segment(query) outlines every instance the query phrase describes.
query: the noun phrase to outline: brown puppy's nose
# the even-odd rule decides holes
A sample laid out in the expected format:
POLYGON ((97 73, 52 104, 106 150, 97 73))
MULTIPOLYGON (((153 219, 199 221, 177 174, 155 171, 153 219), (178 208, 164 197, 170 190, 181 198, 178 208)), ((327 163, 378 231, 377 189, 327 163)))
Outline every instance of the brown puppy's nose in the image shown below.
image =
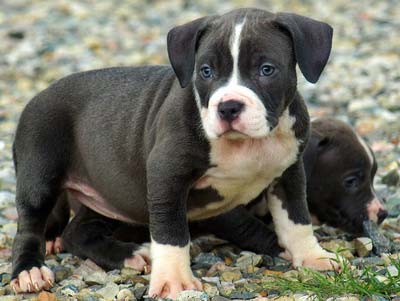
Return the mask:
POLYGON ((378 224, 381 224, 388 215, 388 214, 387 210, 384 210, 380 209, 377 215, 378 219, 378 224))
POLYGON ((234 120, 238 117, 244 106, 245 105, 241 102, 234 100, 227 100, 229 101, 224 101, 219 103, 218 106, 218 113, 221 119, 230 122, 234 120))

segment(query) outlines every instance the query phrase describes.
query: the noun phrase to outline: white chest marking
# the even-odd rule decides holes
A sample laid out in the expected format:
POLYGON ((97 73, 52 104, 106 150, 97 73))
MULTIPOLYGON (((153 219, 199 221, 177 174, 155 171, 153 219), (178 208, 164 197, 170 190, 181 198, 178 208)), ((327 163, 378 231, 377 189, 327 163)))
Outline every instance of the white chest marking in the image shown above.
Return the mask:
POLYGON ((205 207, 193 209, 188 212, 188 218, 192 220, 207 218, 232 209, 239 205, 248 203, 259 195, 275 178, 280 176, 289 166, 295 162, 297 158, 299 142, 296 138, 292 128, 295 118, 289 115, 287 109, 280 119, 277 127, 265 138, 256 139, 230 140, 222 137, 211 141, 211 147, 210 158, 211 164, 216 166, 207 170, 205 174, 197 181, 194 188, 200 189, 210 187, 216 189, 223 200, 215 202, 208 203, 205 207))

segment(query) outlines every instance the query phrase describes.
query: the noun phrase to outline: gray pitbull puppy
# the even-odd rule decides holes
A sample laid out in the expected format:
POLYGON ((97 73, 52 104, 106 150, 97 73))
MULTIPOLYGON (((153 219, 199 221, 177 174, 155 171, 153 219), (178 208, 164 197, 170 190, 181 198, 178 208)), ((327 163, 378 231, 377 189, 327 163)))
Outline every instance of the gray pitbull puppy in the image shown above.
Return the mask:
MULTIPOLYGON (((331 254, 321 248, 314 237, 305 197, 305 179, 302 156, 309 132, 309 117, 303 101, 296 87, 296 62, 307 80, 316 83, 330 55, 333 29, 327 24, 290 13, 273 14, 259 9, 239 9, 221 16, 205 17, 172 29, 168 35, 168 54, 172 66, 154 66, 131 68, 112 68, 74 74, 58 81, 32 99, 21 115, 13 147, 14 161, 17 177, 16 203, 19 216, 18 229, 13 248, 13 279, 11 284, 16 292, 30 292, 48 288, 54 283, 54 274, 44 264, 46 222, 57 201, 67 197, 78 201, 98 214, 128 223, 150 226, 152 271, 148 295, 175 298, 182 289, 201 289, 201 284, 191 273, 189 253, 190 237, 188 223, 221 216, 230 221, 233 234, 237 228, 258 225, 244 206, 267 189, 268 203, 279 242, 295 266, 306 266, 322 269, 332 268, 331 254), (228 211, 235 212, 236 216, 229 217, 228 211)), ((127 247, 126 259, 144 268, 146 260, 138 244, 130 243, 127 247)), ((107 236, 109 247, 118 243, 107 236)))

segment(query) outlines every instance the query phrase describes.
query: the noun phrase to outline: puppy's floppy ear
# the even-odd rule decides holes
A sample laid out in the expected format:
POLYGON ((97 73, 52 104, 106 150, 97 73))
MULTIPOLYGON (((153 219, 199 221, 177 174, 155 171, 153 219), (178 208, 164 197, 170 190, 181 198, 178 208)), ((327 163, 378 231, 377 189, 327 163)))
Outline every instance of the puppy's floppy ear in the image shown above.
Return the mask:
POLYGON ((316 162, 319 156, 329 145, 331 141, 330 137, 323 135, 325 134, 320 133, 314 129, 312 129, 310 138, 303 153, 303 160, 306 173, 307 179, 310 178, 316 162))
POLYGON ((291 36, 293 42, 296 59, 301 71, 306 79, 310 82, 314 83, 318 81, 319 77, 323 70, 328 60, 331 51, 333 30, 331 26, 325 23, 321 22, 302 16, 290 13, 278 13, 276 16, 275 21, 279 26, 287 30, 291 36))
POLYGON ((203 17, 177 27, 172 28, 169 32, 167 38, 167 44, 169 60, 182 88, 186 87, 192 78, 195 62, 195 54, 198 40, 202 32, 205 28, 209 17, 203 17))

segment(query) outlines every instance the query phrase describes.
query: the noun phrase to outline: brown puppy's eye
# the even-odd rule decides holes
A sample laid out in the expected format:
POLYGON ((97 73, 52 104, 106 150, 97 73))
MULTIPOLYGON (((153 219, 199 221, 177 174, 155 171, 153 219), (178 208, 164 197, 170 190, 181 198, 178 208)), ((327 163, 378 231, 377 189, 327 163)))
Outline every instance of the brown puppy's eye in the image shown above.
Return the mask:
POLYGON ((343 183, 345 188, 350 190, 354 190, 358 188, 360 183, 360 181, 358 177, 354 176, 350 176, 346 178, 345 178, 343 183))
POLYGON ((263 76, 271 76, 275 71, 275 67, 272 65, 268 63, 264 63, 266 64, 261 65, 260 70, 260 74, 258 75, 263 76))

